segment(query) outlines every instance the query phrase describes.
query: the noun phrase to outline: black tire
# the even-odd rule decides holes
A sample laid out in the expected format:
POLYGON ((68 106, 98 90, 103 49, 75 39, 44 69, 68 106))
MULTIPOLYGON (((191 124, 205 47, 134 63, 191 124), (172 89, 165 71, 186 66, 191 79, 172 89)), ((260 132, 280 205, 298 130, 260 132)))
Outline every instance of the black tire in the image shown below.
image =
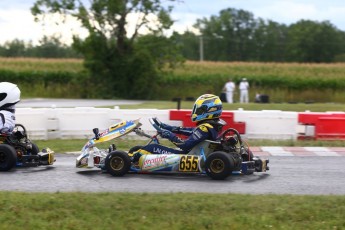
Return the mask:
POLYGON ((252 151, 249 150, 249 152, 247 151, 241 155, 243 161, 253 161, 254 156, 252 152, 252 151))
POLYGON ((38 147, 35 143, 31 143, 32 145, 31 155, 37 155, 39 152, 40 151, 38 147))
POLYGON ((129 170, 131 165, 131 161, 127 153, 122 151, 115 151, 108 154, 105 160, 105 170, 113 176, 122 176, 126 174, 129 170))
POLYGON ((16 152, 14 148, 12 146, 4 144, 0 144, 0 171, 8 171, 14 167, 16 163, 17 155, 16 157, 16 152))
POLYGON ((144 147, 142 146, 135 146, 131 148, 130 148, 128 152, 130 154, 135 152, 144 147))
POLYGON ((210 154, 206 160, 205 165, 206 174, 215 180, 223 180, 230 176, 234 168, 235 163, 233 158, 228 154, 224 152, 218 151, 215 152, 210 154))

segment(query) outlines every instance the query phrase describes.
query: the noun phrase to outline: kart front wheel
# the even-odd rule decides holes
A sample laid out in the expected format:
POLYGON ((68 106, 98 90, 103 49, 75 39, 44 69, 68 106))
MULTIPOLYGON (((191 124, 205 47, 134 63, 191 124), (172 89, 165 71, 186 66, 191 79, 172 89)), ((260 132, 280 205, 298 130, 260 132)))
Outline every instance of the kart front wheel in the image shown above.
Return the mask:
POLYGON ((210 154, 206 160, 205 164, 206 174, 212 178, 213 179, 218 180, 222 180, 227 178, 232 172, 234 168, 235 163, 233 158, 228 154, 224 152, 218 151, 215 152, 210 154))
POLYGON ((0 147, 0 171, 8 171, 15 166, 17 157, 15 149, 11 146, 5 144, 1 144, 0 147))
POLYGON ((126 153, 122 151, 115 151, 108 154, 105 160, 105 170, 113 176, 122 176, 126 174, 129 170, 131 165, 131 161, 127 153, 126 153))

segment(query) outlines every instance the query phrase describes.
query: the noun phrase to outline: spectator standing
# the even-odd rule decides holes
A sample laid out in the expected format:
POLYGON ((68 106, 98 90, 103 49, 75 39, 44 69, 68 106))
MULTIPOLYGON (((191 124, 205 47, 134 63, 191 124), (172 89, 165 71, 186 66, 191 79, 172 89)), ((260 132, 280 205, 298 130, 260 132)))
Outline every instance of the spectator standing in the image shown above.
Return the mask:
POLYGON ((226 94, 226 99, 228 103, 233 103, 233 95, 236 87, 234 81, 233 83, 232 79, 229 79, 227 83, 224 85, 223 90, 226 94))
POLYGON ((242 79, 239 85, 240 95, 240 103, 248 103, 249 101, 249 83, 248 83, 246 78, 242 78, 242 79))

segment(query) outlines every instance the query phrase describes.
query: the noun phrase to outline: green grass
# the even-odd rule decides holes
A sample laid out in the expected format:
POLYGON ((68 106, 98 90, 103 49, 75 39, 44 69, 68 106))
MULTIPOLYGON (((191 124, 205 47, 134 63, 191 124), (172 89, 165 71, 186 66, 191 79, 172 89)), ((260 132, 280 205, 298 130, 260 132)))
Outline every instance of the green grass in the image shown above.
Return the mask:
POLYGON ((8 58, 0 57, 0 69, 7 70, 14 70, 19 72, 26 71, 36 71, 57 72, 62 71, 75 72, 79 72, 84 70, 83 63, 83 59, 64 59, 30 58, 8 58))
MULTIPOLYGON (((237 83, 244 77, 248 78, 250 85, 249 97, 253 100, 256 93, 266 94, 270 96, 271 102, 279 103, 286 102, 298 102, 302 103, 307 101, 324 102, 336 102, 345 103, 345 94, 342 92, 345 87, 345 63, 322 64, 290 63, 268 63, 246 62, 202 62, 188 61, 183 65, 179 66, 174 70, 165 72, 162 76, 161 90, 155 93, 155 99, 161 99, 168 100, 174 97, 181 96, 186 97, 197 96, 206 92, 211 92, 215 94, 219 94, 224 84, 230 77, 237 83)), ((16 81, 20 86, 22 90, 22 96, 31 97, 70 97, 99 98, 99 94, 89 90, 89 87, 84 88, 74 83, 85 81, 80 85, 85 86, 90 81, 84 78, 89 75, 84 67, 82 59, 50 59, 28 58, 0 58, 0 73, 2 77, 8 81, 16 81), (34 81, 40 83, 32 85, 34 81), (65 79, 62 82, 58 79, 65 79)))
MULTIPOLYGON (((257 111, 260 110, 274 110, 289 111, 302 112, 306 111, 315 112, 338 111, 345 111, 345 105, 340 103, 313 103, 309 104, 303 103, 267 103, 269 104, 250 103, 246 104, 236 103, 233 104, 223 103, 223 110, 236 110, 240 109, 257 111)), ((145 101, 141 104, 137 105, 121 105, 119 109, 177 109, 177 102, 169 101, 145 101)), ((194 101, 186 101, 182 100, 181 103, 181 109, 192 109, 194 101)))
POLYGON ((184 193, 170 194, 124 193, 34 193, 0 192, 0 229, 7 229, 147 229, 218 229, 307 229, 345 229, 345 223, 344 214, 345 212, 345 196, 319 196, 263 195, 217 194, 206 194, 184 193))
MULTIPOLYGON (((345 147, 345 141, 329 141, 307 140, 309 141, 293 140, 245 140, 251 147, 258 146, 296 146, 305 147, 309 146, 326 147, 345 147)), ((81 151, 82 147, 83 147, 87 140, 74 139, 70 140, 56 139, 51 140, 32 140, 39 146, 40 150, 48 147, 56 153, 77 152, 81 151)), ((138 145, 145 145, 148 141, 128 139, 122 138, 123 139, 111 141, 100 144, 96 146, 103 149, 107 149, 111 143, 114 143, 118 149, 127 151, 132 147, 138 145)), ((162 144, 173 147, 170 141, 165 140, 161 140, 162 144)))

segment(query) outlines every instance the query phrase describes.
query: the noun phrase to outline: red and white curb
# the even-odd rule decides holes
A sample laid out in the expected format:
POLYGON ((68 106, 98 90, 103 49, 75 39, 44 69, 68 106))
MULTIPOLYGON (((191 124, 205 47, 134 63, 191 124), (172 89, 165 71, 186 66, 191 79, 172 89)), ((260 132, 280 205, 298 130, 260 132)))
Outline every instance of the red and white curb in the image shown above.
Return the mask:
POLYGON ((267 146, 269 147, 251 147, 250 150, 255 154, 253 155, 264 156, 345 156, 345 148, 343 147, 271 147, 267 146))

